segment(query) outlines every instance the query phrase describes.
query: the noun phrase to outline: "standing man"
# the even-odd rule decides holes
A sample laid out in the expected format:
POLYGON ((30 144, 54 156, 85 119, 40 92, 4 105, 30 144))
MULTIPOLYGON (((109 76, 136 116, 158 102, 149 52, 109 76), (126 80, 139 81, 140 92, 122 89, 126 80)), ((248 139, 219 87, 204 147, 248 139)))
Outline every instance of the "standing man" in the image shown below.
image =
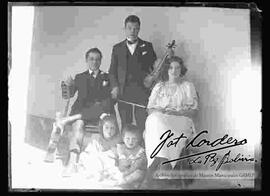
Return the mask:
MULTIPOLYGON (((113 99, 120 99, 118 102, 118 108, 122 123, 122 128, 124 124, 132 123, 132 105, 119 101, 121 100, 138 104, 146 106, 150 94, 150 90, 145 87, 143 81, 147 74, 149 74, 156 59, 156 55, 153 49, 152 43, 143 40, 138 37, 140 29, 140 19, 135 15, 129 15, 125 20, 124 25, 125 29, 126 39, 115 45, 114 46, 112 52, 110 69, 109 70, 109 76, 112 88, 111 94, 113 99)), ((147 115, 146 109, 135 106, 135 117, 138 127, 143 131, 145 126, 145 122, 147 115)))

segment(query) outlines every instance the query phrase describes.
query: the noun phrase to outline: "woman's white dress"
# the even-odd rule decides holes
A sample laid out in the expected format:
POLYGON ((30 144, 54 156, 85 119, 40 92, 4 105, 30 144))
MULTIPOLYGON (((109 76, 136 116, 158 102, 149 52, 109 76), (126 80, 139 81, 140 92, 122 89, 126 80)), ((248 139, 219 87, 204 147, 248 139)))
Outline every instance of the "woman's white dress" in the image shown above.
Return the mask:
MULTIPOLYGON (((163 133, 170 130, 174 135, 168 139, 164 146, 158 153, 155 157, 162 157, 171 160, 179 158, 179 156, 185 144, 186 139, 180 139, 176 146, 174 144, 167 148, 167 144, 175 138, 180 136, 182 133, 188 138, 192 136, 195 132, 194 124, 192 119, 188 117, 184 116, 180 116, 172 115, 167 114, 156 111, 154 111, 147 117, 145 127, 145 145, 148 164, 148 168, 155 159, 150 157, 155 149, 167 135, 164 135, 163 139, 160 139, 163 133)), ((171 84, 164 82, 157 83, 154 87, 151 93, 147 107, 149 109, 153 108, 160 109, 165 109, 177 111, 182 110, 194 109, 198 109, 198 99, 196 91, 194 85, 190 82, 184 81, 181 83, 177 83, 171 84)), ((175 161, 170 163, 174 167, 177 162, 175 161)))

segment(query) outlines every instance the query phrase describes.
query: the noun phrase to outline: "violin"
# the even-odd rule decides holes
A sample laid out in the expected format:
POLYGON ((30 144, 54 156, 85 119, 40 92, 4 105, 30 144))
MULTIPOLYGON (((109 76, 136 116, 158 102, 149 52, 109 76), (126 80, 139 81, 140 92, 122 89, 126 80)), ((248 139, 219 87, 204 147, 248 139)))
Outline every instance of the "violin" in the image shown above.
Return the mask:
POLYGON ((173 48, 174 49, 176 45, 175 44, 175 40, 171 41, 173 42, 167 44, 167 49, 164 55, 161 59, 159 58, 154 62, 153 66, 154 68, 152 72, 145 77, 144 82, 145 87, 152 89, 155 84, 156 84, 157 80, 158 79, 162 69, 165 60, 173 56, 174 54, 173 48))

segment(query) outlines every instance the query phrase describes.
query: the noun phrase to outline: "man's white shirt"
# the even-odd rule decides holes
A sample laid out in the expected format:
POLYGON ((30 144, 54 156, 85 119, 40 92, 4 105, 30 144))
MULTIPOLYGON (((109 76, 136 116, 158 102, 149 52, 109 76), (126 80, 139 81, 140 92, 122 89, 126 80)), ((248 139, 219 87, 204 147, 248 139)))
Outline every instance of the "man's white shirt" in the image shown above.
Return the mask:
MULTIPOLYGON (((96 76, 97 78, 98 70, 96 74, 94 71, 93 77, 96 78, 96 76)), ((93 71, 89 69, 89 74, 91 75, 93 71)))
POLYGON ((132 44, 130 44, 126 43, 129 50, 132 55, 133 55, 134 52, 138 44, 138 40, 136 43, 132 44))

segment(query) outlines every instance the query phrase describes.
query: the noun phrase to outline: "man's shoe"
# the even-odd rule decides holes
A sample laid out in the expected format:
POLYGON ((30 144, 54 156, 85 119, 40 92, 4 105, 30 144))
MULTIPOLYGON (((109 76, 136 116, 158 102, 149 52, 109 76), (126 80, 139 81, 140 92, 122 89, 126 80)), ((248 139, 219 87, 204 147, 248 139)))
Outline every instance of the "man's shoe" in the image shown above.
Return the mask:
POLYGON ((46 154, 44 161, 45 162, 49 163, 53 163, 55 159, 55 153, 53 152, 49 152, 49 150, 46 154))
POLYGON ((47 151, 45 157, 44 161, 49 163, 53 163, 55 159, 55 157, 56 145, 53 143, 52 142, 49 146, 47 151))
POLYGON ((62 177, 70 177, 76 173, 78 172, 77 167, 75 164, 70 164, 63 170, 62 175, 62 177))

